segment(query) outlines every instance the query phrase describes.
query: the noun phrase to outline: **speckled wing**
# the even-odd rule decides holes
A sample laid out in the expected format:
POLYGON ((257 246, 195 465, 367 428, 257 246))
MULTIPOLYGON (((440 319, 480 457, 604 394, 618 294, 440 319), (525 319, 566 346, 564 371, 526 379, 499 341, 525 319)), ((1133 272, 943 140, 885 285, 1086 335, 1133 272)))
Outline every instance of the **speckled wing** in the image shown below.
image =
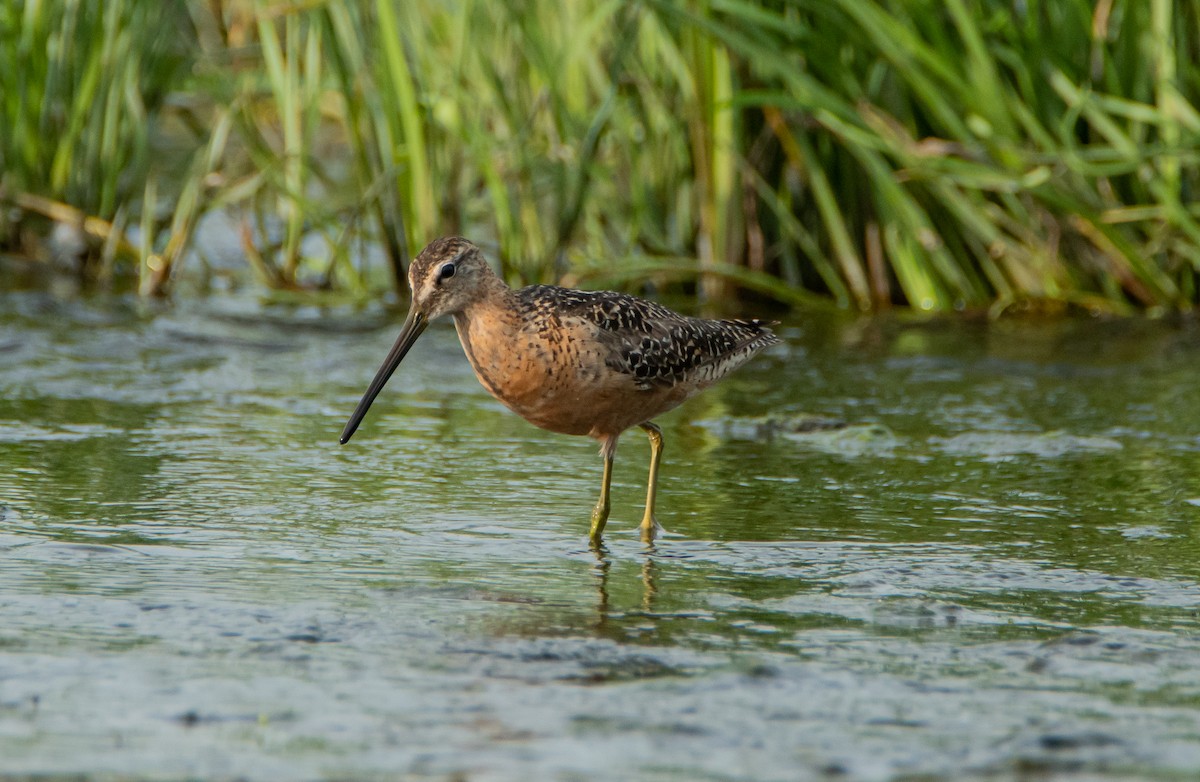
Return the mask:
POLYGON ((630 376, 639 390, 647 390, 689 382, 703 388, 737 368, 762 349, 779 342, 764 320, 708 320, 684 316, 654 302, 621 293, 606 291, 590 292, 547 286, 534 286, 521 290, 522 297, 531 309, 554 313, 560 318, 577 317, 595 326, 597 341, 610 349, 604 363, 611 369, 630 376))

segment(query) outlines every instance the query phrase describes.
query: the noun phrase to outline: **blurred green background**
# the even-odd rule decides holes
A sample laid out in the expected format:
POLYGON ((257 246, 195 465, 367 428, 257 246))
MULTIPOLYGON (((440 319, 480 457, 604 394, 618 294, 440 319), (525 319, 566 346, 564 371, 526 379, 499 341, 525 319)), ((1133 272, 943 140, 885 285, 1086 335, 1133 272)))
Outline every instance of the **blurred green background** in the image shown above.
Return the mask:
POLYGON ((480 242, 509 281, 665 289, 720 303, 747 289, 790 305, 823 297, 844 307, 1117 312, 1187 310, 1198 300, 1200 213, 1194 201, 1200 128, 1200 0, 710 0, 320 1, 181 0, 29 1, 0 5, 0 254, 23 263, 61 262, 64 232, 71 268, 96 286, 135 286, 146 295, 168 293, 186 276, 241 272, 264 290, 356 298, 403 287, 404 261, 435 236, 460 232, 480 242), (241 269, 214 268, 196 240, 217 212, 227 217, 217 229, 238 245, 241 269))

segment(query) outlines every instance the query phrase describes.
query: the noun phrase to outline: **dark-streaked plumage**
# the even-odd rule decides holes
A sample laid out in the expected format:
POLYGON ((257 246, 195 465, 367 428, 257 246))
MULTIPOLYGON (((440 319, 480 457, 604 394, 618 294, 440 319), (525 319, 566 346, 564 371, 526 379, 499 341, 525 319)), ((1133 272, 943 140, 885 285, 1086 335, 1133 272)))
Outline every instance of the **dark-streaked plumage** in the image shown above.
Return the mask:
POLYGON ((778 340, 762 320, 707 320, 684 316, 654 302, 611 291, 592 292, 542 285, 512 290, 491 272, 478 249, 463 238, 438 239, 425 248, 409 268, 414 303, 398 340, 342 433, 343 444, 352 436, 367 409, 430 319, 452 314, 464 351, 482 385, 501 402, 535 425, 555 432, 590 436, 601 442, 605 465, 601 497, 593 514, 591 538, 598 542, 607 518, 612 460, 620 433, 635 425, 648 432, 653 448, 646 510, 641 527, 643 538, 650 541, 658 528, 653 512, 662 437, 650 420, 706 388, 778 340))
POLYGON ((743 363, 761 349, 779 342, 764 320, 709 320, 683 316, 657 303, 622 293, 607 291, 590 292, 538 284, 521 289, 515 293, 531 323, 540 328, 557 328, 564 317, 579 317, 596 325, 596 339, 612 351, 604 360, 609 369, 631 376, 639 390, 690 383, 710 384, 743 363))

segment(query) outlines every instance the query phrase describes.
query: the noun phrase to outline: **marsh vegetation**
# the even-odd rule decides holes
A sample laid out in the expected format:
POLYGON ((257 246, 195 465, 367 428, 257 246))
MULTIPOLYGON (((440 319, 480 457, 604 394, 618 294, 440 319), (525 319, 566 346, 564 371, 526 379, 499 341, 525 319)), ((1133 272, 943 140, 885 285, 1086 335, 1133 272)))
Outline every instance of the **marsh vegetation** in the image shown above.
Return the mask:
POLYGON ((486 245, 509 280, 667 288, 712 301, 744 288, 789 304, 823 296, 850 308, 1003 309, 1013 304, 1116 312, 1190 308, 1197 299, 1200 229, 1194 199, 1200 131, 1200 2, 859 0, 571 2, 284 2, 9 3, 0 12, 0 249, 46 259, 50 220, 77 231, 71 257, 92 280, 135 279, 143 294, 168 292, 188 264, 200 272, 206 258, 188 253, 205 215, 226 212, 247 268, 264 288, 322 290, 359 297, 397 285, 406 259, 433 236, 463 232, 486 245))

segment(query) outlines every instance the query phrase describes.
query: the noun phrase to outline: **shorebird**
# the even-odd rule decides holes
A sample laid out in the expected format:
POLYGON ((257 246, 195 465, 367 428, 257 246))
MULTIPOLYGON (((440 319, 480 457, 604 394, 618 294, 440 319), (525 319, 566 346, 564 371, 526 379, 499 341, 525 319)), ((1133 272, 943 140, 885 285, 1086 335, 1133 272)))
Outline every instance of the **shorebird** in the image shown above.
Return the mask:
POLYGON ((461 237, 447 237, 432 241, 409 266, 412 304, 398 337, 345 427, 339 441, 347 443, 383 387, 431 320, 451 314, 465 354, 481 384, 491 395, 532 424, 557 433, 589 436, 599 441, 604 462, 600 497, 591 515, 590 540, 598 545, 610 512, 609 494, 614 456, 620 434, 635 425, 649 435, 651 454, 645 511, 640 527, 642 540, 650 543, 660 529, 654 511, 663 442, 661 429, 650 421, 721 379, 764 348, 779 342, 764 320, 709 320, 684 316, 654 302, 618 292, 578 290, 538 284, 514 290, 492 272, 479 248, 461 237))

